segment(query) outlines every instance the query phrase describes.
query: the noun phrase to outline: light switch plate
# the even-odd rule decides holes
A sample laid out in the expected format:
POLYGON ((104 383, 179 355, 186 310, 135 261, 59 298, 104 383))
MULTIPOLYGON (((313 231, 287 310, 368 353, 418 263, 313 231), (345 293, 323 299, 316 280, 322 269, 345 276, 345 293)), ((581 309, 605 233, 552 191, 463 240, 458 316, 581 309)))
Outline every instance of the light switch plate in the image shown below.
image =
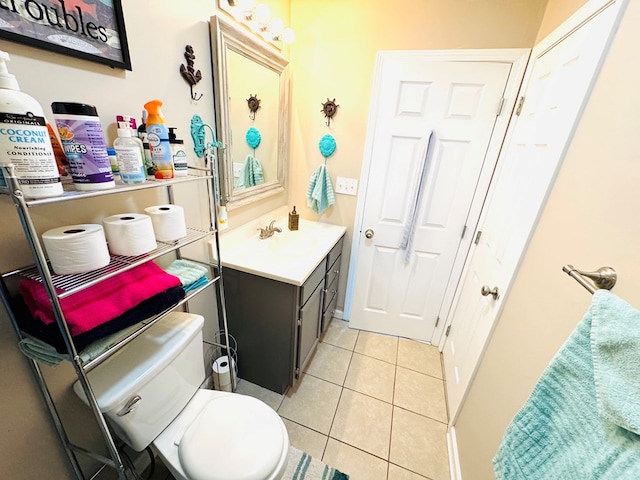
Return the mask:
POLYGON ((336 184, 335 193, 349 195, 353 195, 353 196, 357 195, 357 189, 358 181, 357 179, 342 177, 337 177, 336 184))

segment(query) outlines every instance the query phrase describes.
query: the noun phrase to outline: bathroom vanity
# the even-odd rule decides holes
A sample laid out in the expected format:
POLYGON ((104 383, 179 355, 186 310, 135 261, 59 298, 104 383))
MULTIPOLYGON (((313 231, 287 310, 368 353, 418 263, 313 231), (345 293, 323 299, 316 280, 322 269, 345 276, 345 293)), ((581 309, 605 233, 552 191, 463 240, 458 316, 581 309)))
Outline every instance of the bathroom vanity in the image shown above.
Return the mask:
POLYGON ((336 306, 341 257, 345 227, 300 219, 299 231, 287 231, 286 222, 282 217, 274 223, 283 230, 266 239, 259 239, 256 229, 266 225, 258 223, 221 236, 220 254, 223 267, 229 332, 237 339, 239 377, 278 393, 283 393, 296 384, 314 351, 321 334, 326 330, 336 306))

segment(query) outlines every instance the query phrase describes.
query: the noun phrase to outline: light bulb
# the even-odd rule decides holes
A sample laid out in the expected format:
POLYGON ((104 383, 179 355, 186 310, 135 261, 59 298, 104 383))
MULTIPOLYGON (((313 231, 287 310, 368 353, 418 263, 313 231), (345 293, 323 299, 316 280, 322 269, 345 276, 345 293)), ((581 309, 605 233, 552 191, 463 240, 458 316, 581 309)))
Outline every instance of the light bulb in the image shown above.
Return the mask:
POLYGON ((269 30, 272 34, 274 38, 276 37, 280 37, 284 28, 284 24, 282 20, 277 17, 275 17, 271 19, 269 26, 269 30))
POLYGON ((258 22, 267 24, 268 22, 271 14, 270 9, 267 5, 263 4, 258 4, 255 8, 255 18, 258 22))
POLYGON ((293 43, 295 39, 295 33, 293 29, 289 27, 288 27, 283 30, 282 35, 282 39, 284 43, 289 44, 293 43))

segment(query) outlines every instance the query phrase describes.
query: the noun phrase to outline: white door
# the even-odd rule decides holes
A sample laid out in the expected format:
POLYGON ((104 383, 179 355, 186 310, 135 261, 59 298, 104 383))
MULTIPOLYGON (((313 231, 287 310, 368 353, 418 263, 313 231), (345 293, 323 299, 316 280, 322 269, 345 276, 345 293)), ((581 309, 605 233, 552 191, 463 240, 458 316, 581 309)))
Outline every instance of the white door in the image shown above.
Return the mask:
POLYGON ((463 261, 471 241, 470 232, 463 238, 464 227, 475 220, 469 218, 483 169, 490 173, 498 156, 488 157, 492 138, 502 139, 515 98, 515 88, 505 100, 510 80, 517 85, 513 79, 514 57, 524 58, 528 51, 510 51, 510 60, 454 61, 442 60, 427 51, 412 55, 400 54, 382 58, 377 87, 379 95, 372 135, 369 141, 371 155, 359 238, 353 240, 359 243, 353 302, 350 318, 352 327, 429 341, 433 338, 439 316, 444 319, 453 294, 447 299, 447 287, 452 293, 462 269, 463 261), (416 202, 419 178, 425 161, 426 139, 431 131, 434 137, 428 157, 426 175, 421 200, 417 207, 417 218, 413 244, 407 263, 400 243, 413 206, 416 202), (501 107, 507 111, 505 122, 498 122, 501 107))
POLYGON ((443 351, 450 422, 454 423, 465 393, 470 383, 524 250, 569 142, 599 66, 613 26, 616 21, 621 2, 611 2, 603 9, 604 0, 591 2, 534 48, 523 86, 524 101, 520 115, 514 115, 478 230, 482 232, 478 244, 470 254, 458 298, 450 316, 451 331, 445 342, 443 351), (491 292, 497 287, 497 299, 491 292))

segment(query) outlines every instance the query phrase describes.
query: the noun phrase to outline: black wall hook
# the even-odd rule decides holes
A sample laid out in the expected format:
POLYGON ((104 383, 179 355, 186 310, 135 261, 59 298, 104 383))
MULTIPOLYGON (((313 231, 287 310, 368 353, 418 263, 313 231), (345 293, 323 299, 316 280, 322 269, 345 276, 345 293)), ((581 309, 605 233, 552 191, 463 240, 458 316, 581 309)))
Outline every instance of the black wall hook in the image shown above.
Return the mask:
POLYGON ((180 73, 190 86, 191 100, 198 101, 202 98, 203 94, 198 95, 192 88, 202 79, 202 75, 200 70, 195 71, 194 66, 195 55, 192 46, 186 44, 184 56, 187 62, 187 67, 183 63, 180 67, 180 73))

